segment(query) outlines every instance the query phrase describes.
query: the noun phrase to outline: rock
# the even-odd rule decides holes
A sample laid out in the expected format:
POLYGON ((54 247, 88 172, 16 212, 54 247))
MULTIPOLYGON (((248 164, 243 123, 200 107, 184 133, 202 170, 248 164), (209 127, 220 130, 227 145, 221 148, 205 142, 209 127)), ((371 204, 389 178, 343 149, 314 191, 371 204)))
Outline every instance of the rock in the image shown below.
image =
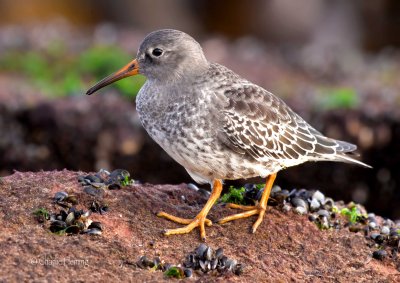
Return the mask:
MULTIPOLYGON (((129 186, 122 190, 109 192, 101 201, 108 204, 110 211, 103 215, 92 213, 93 221, 100 221, 107 229, 100 235, 75 234, 70 236, 59 236, 48 232, 49 219, 45 224, 38 224, 30 210, 47 205, 49 210, 52 206, 51 201, 56 191, 66 191, 77 196, 79 203, 87 209, 96 197, 86 194, 76 179, 80 173, 65 171, 15 173, 11 176, 3 177, 0 186, 0 212, 6 211, 12 218, 0 217, 0 225, 7 228, 1 231, 0 249, 7 252, 2 258, 2 271, 0 275, 0 281, 12 282, 19 281, 43 281, 43 274, 48 278, 59 278, 60 272, 66 281, 93 278, 93 265, 104 281, 121 281, 162 282, 165 278, 162 272, 138 268, 128 263, 145 254, 151 255, 151 259, 157 254, 175 264, 181 263, 188 252, 193 250, 200 244, 198 230, 194 229, 190 234, 165 237, 160 233, 161 229, 181 226, 156 217, 151 211, 165 211, 180 216, 194 217, 206 202, 197 192, 187 189, 187 185, 153 185, 149 184, 129 186), (57 259, 71 260, 71 264, 59 266, 48 266, 39 263, 53 259, 50 255, 56 255, 57 259), (190 204, 181 202, 180 197, 183 193, 190 204), (26 260, 21 260, 21 250, 23 250, 26 260), (148 245, 149 240, 158 244, 152 246, 148 245), (55 188, 54 192, 47 188, 55 188)), ((256 217, 239 220, 225 225, 214 224, 210 227, 206 227, 207 237, 207 245, 213 247, 216 254, 219 246, 224 249, 220 260, 234 259, 238 262, 234 271, 228 275, 223 273, 218 278, 210 272, 199 275, 194 271, 190 280, 208 282, 213 280, 246 282, 303 281, 314 280, 314 276, 306 272, 318 269, 318 278, 334 278, 338 281, 354 282, 365 281, 370 282, 380 278, 396 281, 389 255, 385 260, 368 265, 368 272, 354 272, 354 267, 365 261, 365 255, 371 254, 377 249, 368 247, 360 234, 351 233, 346 228, 337 233, 333 230, 321 231, 308 221, 306 216, 283 212, 279 207, 269 207, 263 221, 255 234, 248 232, 256 217), (321 250, 329 250, 324 255, 321 263, 321 250), (271 272, 271 264, 265 263, 273 263, 275 272, 271 272), (247 267, 243 269, 239 263, 246 263, 247 267), (295 254, 287 251, 295 248, 295 254)), ((228 214, 226 207, 216 204, 210 212, 210 219, 218 219, 228 214)), ((214 267, 211 260, 210 268, 214 267)))

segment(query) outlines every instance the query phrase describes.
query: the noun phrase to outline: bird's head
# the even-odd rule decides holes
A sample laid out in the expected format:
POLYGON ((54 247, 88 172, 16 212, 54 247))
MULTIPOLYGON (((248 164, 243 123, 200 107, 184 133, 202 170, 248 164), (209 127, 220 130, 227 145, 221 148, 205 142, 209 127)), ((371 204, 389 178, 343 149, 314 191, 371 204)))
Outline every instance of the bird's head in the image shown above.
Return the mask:
POLYGON ((207 68, 209 63, 205 57, 201 47, 199 43, 195 41, 192 37, 183 32, 170 29, 165 29, 153 32, 146 36, 140 46, 137 54, 137 58, 133 60, 118 71, 108 76, 89 89, 86 94, 90 95, 100 89, 114 82, 124 78, 138 74, 142 74, 150 80, 165 83, 171 83, 183 79, 191 78, 202 72, 207 68))

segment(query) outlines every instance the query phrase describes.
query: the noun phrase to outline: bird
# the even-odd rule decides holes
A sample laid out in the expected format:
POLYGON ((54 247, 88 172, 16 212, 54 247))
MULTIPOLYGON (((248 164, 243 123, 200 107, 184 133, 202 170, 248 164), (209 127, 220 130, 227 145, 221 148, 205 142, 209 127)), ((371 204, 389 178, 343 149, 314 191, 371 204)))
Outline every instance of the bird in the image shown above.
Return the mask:
POLYGON ((139 46, 137 57, 119 70, 103 79, 88 90, 86 94, 90 95, 102 88, 118 80, 139 74, 144 75, 147 79, 136 96, 136 109, 143 126, 152 139, 157 143, 177 162, 184 167, 193 180, 200 184, 209 183, 212 188, 210 197, 200 212, 193 218, 182 218, 161 211, 157 215, 185 226, 179 228, 163 230, 165 235, 186 234, 199 227, 201 241, 206 239, 205 226, 211 226, 212 222, 207 216, 211 208, 221 195, 224 180, 248 179, 254 177, 265 177, 265 187, 261 198, 255 205, 249 206, 227 204, 231 208, 244 211, 218 220, 219 224, 251 216, 258 215, 251 229, 254 234, 263 220, 267 207, 268 199, 277 174, 281 170, 310 161, 336 161, 356 164, 366 167, 370 166, 354 158, 357 145, 326 137, 293 111, 284 101, 265 89, 243 78, 223 65, 208 61, 199 43, 191 36, 181 31, 170 29, 163 29, 149 33, 139 46))

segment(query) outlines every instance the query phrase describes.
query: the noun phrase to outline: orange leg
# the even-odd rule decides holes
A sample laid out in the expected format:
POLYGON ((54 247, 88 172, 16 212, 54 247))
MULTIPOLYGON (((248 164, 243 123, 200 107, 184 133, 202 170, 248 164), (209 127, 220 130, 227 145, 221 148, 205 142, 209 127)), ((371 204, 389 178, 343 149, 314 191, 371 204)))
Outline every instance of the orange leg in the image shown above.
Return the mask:
POLYGON ((268 199, 275 179, 277 174, 272 174, 267 178, 265 187, 260 201, 254 206, 247 206, 232 204, 228 204, 228 207, 238 209, 246 210, 245 212, 236 214, 220 219, 217 223, 222 224, 234 220, 249 217, 258 214, 258 218, 252 227, 252 232, 255 233, 258 227, 261 223, 263 219, 267 206, 268 199))
POLYGON ((165 235, 182 234, 188 233, 194 229, 194 228, 199 227, 200 231, 200 237, 204 242, 206 237, 205 229, 205 225, 210 226, 212 225, 212 222, 208 219, 206 217, 209 211, 214 204, 220 196, 222 189, 222 184, 221 180, 216 179, 214 182, 212 192, 207 202, 203 208, 194 219, 190 219, 182 218, 171 215, 164 212, 159 212, 156 216, 162 217, 181 224, 186 224, 186 226, 181 228, 173 229, 167 229, 164 233, 165 235))

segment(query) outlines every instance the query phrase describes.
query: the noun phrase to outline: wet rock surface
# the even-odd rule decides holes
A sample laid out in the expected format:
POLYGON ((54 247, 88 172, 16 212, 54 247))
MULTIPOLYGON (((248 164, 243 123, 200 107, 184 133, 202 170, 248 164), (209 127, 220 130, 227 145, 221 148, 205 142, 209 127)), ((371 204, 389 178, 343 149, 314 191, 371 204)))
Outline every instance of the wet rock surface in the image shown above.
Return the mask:
MULTIPOLYGON (((158 257, 166 263, 181 264, 184 274, 209 282, 226 279, 231 282, 266 281, 314 281, 318 280, 357 281, 373 281, 378 279, 389 282, 396 282, 400 279, 399 260, 392 244, 397 242, 393 229, 398 223, 368 213, 363 226, 374 227, 366 236, 363 229, 352 233, 348 227, 322 230, 305 215, 301 215, 283 205, 270 206, 264 220, 255 234, 249 233, 254 218, 243 219, 223 225, 215 224, 216 219, 235 213, 219 203, 214 206, 209 217, 214 222, 213 226, 207 228, 207 247, 200 245, 198 230, 186 235, 166 237, 159 232, 165 228, 175 228, 177 224, 156 217, 155 213, 161 210, 180 216, 195 216, 206 201, 205 197, 185 185, 167 185, 133 184, 118 190, 110 190, 101 197, 86 194, 77 178, 88 173, 65 171, 26 173, 15 172, 12 176, 0 178, 0 239, 2 270, 0 277, 1 281, 46 280, 91 280, 156 281, 171 280, 163 273, 137 267, 137 261, 144 255, 151 261, 158 257), (53 200, 59 191, 76 197, 76 210, 86 210, 90 207, 98 211, 107 207, 105 214, 91 212, 92 226, 101 221, 102 235, 94 237, 82 234, 59 236, 47 230, 45 223, 38 222, 33 212, 38 208, 44 208, 51 212, 61 209, 53 200), (213 274, 213 261, 220 256, 221 248, 224 256, 244 266, 240 276, 232 272, 213 274), (199 245, 204 249, 199 261, 190 259, 190 255, 199 254, 199 245), (199 265, 200 269, 185 266, 186 263, 199 265), (203 267, 207 272, 198 273, 203 267), (201 265, 200 260, 205 260, 201 265)), ((344 223, 348 222, 348 216, 339 214, 335 216, 344 223)), ((321 213, 317 211, 307 213, 328 217, 327 213, 321 213)), ((323 198, 314 192, 312 196, 320 202, 323 198)), ((57 200, 66 196, 58 193, 57 200)), ((286 205, 292 207, 292 203, 289 199, 286 205)))
MULTIPOLYGON (((367 245, 376 249, 372 254, 373 258, 381 260, 385 259, 388 255, 388 251, 392 255, 390 258, 400 265, 398 257, 400 245, 400 220, 393 221, 393 220, 376 216, 374 213, 367 213, 366 209, 362 206, 353 202, 346 205, 343 201, 339 201, 335 202, 332 198, 325 197, 323 193, 318 190, 294 189, 290 191, 282 189, 276 185, 271 190, 270 197, 268 203, 269 206, 277 206, 283 211, 288 212, 292 210, 299 215, 308 215, 308 219, 315 224, 320 230, 347 229, 351 232, 360 233, 369 241, 367 245)), ((247 205, 254 205, 259 201, 264 190, 264 184, 246 184, 241 188, 230 187, 228 194, 229 201, 224 200, 224 202, 236 201, 235 203, 247 205)))

